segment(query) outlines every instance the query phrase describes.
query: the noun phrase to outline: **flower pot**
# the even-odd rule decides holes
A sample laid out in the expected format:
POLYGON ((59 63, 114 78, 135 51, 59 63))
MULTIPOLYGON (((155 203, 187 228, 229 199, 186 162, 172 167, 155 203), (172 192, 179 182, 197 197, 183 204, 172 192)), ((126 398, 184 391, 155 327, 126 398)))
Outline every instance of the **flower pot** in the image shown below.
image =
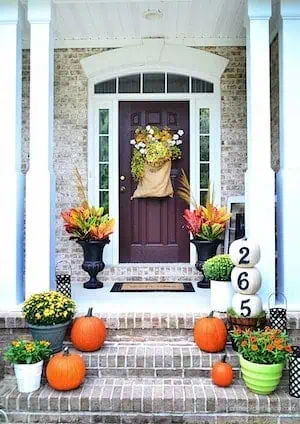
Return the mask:
POLYGON ((14 364, 15 375, 16 375, 18 391, 23 393, 27 393, 32 392, 40 388, 41 378, 43 366, 43 360, 39 362, 34 364, 14 364))
POLYGON ((226 312, 229 307, 231 307, 232 297, 234 292, 230 281, 222 281, 210 280, 211 288, 211 310, 219 312, 226 312))
POLYGON ((284 367, 284 363, 274 364, 257 364, 246 360, 240 355, 240 363, 241 367, 242 377, 247 387, 253 392, 259 394, 264 394, 266 395, 272 393, 277 387, 280 381, 284 367))
MULTIPOLYGON (((247 329, 255 330, 264 328, 266 323, 266 317, 258 318, 251 318, 237 317, 229 315, 227 315, 227 327, 228 331, 231 331, 235 329, 233 328, 238 328, 242 330, 243 331, 247 329)), ((230 335, 232 343, 232 346, 235 351, 238 351, 237 347, 232 337, 230 335)))
MULTIPOLYGON (((223 241, 219 239, 211 241, 201 240, 192 239, 190 242, 195 245, 197 253, 197 260, 195 264, 196 269, 202 273, 203 275, 202 269, 204 262, 208 259, 216 255, 216 252, 219 245, 219 244, 223 241)), ((203 276, 203 280, 197 283, 198 288, 210 288, 210 281, 208 280, 203 276)))
POLYGON ((97 289, 103 287, 103 283, 97 279, 97 274, 102 271, 105 267, 103 260, 103 250, 106 244, 110 242, 109 238, 104 240, 93 240, 87 241, 81 240, 77 240, 77 243, 82 247, 84 255, 84 261, 82 265, 83 270, 87 272, 90 276, 90 280, 83 284, 84 288, 89 289, 97 289))
POLYGON ((45 326, 41 326, 30 324, 28 326, 31 332, 32 336, 34 340, 46 340, 50 342, 52 351, 54 353, 58 352, 62 350, 64 338, 68 327, 71 322, 71 320, 60 324, 45 326))

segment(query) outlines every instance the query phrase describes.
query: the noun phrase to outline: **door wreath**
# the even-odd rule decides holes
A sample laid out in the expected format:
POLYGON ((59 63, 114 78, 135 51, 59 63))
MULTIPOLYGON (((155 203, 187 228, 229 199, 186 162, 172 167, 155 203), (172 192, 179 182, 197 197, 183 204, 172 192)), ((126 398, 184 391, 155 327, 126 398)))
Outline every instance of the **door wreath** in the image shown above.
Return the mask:
POLYGON ((179 146, 182 144, 183 130, 178 130, 177 134, 167 127, 165 127, 161 130, 155 126, 148 125, 145 127, 138 127, 135 131, 135 138, 129 141, 133 148, 131 164, 131 172, 134 179, 138 184, 136 189, 131 199, 138 198, 156 197, 160 198, 165 197, 173 197, 173 189, 170 178, 171 166, 171 162, 177 159, 181 159, 182 152, 179 146))

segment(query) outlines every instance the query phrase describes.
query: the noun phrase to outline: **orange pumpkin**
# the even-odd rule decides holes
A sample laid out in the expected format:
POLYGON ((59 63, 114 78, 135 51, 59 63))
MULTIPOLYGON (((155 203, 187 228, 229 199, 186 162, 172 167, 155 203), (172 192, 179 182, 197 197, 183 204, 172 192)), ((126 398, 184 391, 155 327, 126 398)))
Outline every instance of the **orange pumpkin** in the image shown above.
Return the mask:
POLYGON ((226 355, 224 355, 221 361, 214 363, 213 367, 212 368, 212 380, 215 385, 222 387, 227 387, 231 385, 233 381, 233 371, 232 366, 228 363, 226 361, 226 355))
POLYGON ((46 376, 49 384, 52 388, 56 390, 63 391, 72 390, 78 388, 82 383, 84 379, 86 372, 85 362, 81 356, 77 354, 69 352, 69 348, 65 347, 63 351, 53 356, 50 360, 47 366, 46 372, 46 376))
POLYGON ((92 315, 92 308, 89 308, 87 315, 75 319, 74 323, 71 330, 71 340, 73 344, 78 350, 83 351, 89 352, 97 350, 102 346, 106 338, 106 330, 104 322, 100 319, 92 315))
POLYGON ((197 322, 194 328, 194 338, 195 342, 201 350, 208 352, 218 352, 224 350, 226 344, 227 338, 227 332, 226 327, 223 321, 219 318, 213 316, 213 310, 208 317, 200 318, 197 322))

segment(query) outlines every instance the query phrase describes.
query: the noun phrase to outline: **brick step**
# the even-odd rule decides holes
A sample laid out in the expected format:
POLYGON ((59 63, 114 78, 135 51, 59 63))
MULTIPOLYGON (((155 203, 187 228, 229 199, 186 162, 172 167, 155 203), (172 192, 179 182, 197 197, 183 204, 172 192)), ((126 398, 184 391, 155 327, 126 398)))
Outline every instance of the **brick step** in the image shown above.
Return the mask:
MULTIPOLYGON (((79 351, 73 348, 71 344, 67 343, 71 351, 78 353, 84 358, 87 369, 87 376, 102 377, 174 377, 188 378, 197 377, 209 377, 213 363, 220 360, 225 353, 230 364, 237 373, 240 369, 238 355, 232 348, 230 343, 222 353, 207 353, 200 350, 195 343, 191 342, 179 343, 171 342, 159 343, 155 342, 137 343, 130 342, 126 343, 118 343, 106 341, 101 349, 97 351, 88 353, 79 351)), ((13 375, 13 368, 8 364, 6 364, 5 375, 13 375)))
MULTIPOLYGON (((236 376, 240 377, 240 367, 238 353, 233 350, 231 344, 227 344, 224 351, 217 353, 208 353, 200 350, 195 343, 142 343, 126 343, 122 344, 116 343, 106 342, 100 350, 88 353, 76 350, 69 342, 70 351, 80 354, 84 358, 88 377, 141 378, 191 378, 210 377, 211 373, 211 368, 214 363, 221 360, 225 353, 227 356, 227 360, 232 366, 236 376)), ((6 363, 5 373, 7 376, 14 375, 13 367, 6 363)), ((283 375, 287 375, 286 369, 283 375)))
POLYGON ((52 389, 46 383, 37 391, 30 394, 20 394, 17 390, 15 380, 11 378, 6 378, 1 382, 0 395, 0 407, 9 413, 10 422, 42 422, 53 423, 62 422, 99 423, 160 422, 229 423, 238 422, 233 420, 235 416, 244 416, 243 422, 277 424, 280 417, 291 418, 295 421, 281 421, 300 423, 300 399, 289 397, 285 379, 280 387, 274 394, 267 396, 256 395, 247 390, 241 380, 237 379, 231 387, 225 389, 214 386, 209 378, 179 379, 157 379, 87 378, 80 389, 68 392, 58 392, 52 389), (177 416, 179 421, 163 421, 164 414, 169 417, 177 416), (142 413, 148 418, 140 421, 142 413), (255 417, 261 417, 261 420, 254 421, 255 417), (206 422, 203 417, 211 417, 206 422), (132 416, 132 421, 127 419, 132 416), (218 421, 220 416, 223 420, 218 421), (251 416, 253 421, 249 421, 251 416))
MULTIPOLYGON (((145 343, 114 343, 106 342, 101 350, 90 353, 85 353, 77 352, 83 355, 87 368, 87 372, 89 376, 107 377, 179 377, 185 378, 196 377, 208 377, 213 363, 221 359, 225 353, 236 372, 240 369, 239 364, 238 354, 232 349, 231 345, 226 346, 225 352, 213 354, 203 352, 193 343, 153 343, 149 342, 145 343)), ((71 350, 76 351, 72 347, 71 350)))

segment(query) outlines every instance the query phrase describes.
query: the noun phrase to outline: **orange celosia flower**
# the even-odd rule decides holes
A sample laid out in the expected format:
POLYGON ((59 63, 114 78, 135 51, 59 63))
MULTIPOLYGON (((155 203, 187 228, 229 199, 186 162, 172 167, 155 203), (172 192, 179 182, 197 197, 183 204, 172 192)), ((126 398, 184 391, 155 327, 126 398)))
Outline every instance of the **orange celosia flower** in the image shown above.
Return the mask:
POLYGON ((247 344, 248 344, 246 340, 243 340, 241 343, 241 347, 245 348, 246 346, 247 348, 247 344))
POLYGON ((258 340, 257 339, 255 336, 251 336, 250 338, 250 342, 253 343, 254 343, 258 340))
POLYGON ((274 350, 274 346, 272 344, 268 344, 266 347, 266 350, 270 352, 272 352, 274 350))
POLYGON ((258 346, 256 344, 252 344, 251 347, 252 351, 258 351, 258 346))
POLYGON ((276 344, 276 349, 280 350, 281 352, 284 348, 282 344, 278 344, 277 346, 276 344))

